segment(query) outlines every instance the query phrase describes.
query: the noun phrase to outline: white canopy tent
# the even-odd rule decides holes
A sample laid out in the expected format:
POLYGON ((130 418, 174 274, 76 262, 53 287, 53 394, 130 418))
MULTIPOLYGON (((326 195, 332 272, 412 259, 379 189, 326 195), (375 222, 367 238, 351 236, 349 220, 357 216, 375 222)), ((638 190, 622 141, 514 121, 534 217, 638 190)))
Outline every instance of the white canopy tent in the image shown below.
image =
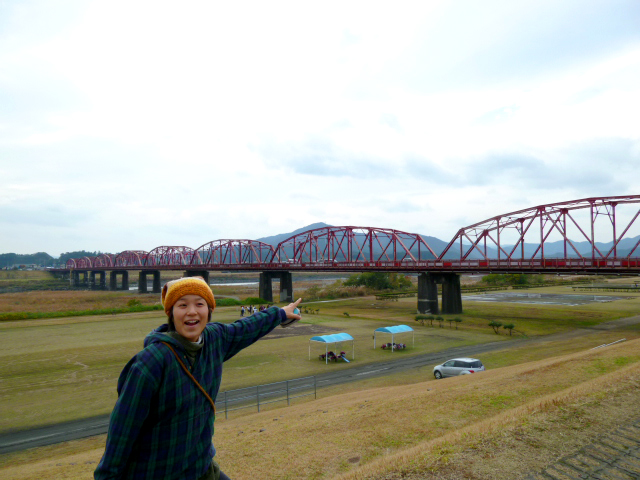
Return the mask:
MULTIPOLYGON (((383 333, 390 333, 392 336, 391 342, 392 346, 392 351, 394 351, 394 335, 396 334, 408 332, 413 332, 414 330, 410 327, 406 325, 398 325, 396 326, 382 327, 375 330, 374 333, 374 350, 376 347, 376 336, 378 332, 383 333)), ((413 346, 415 346, 415 333, 413 333, 413 346)))
POLYGON ((355 357, 355 353, 354 340, 352 336, 343 332, 339 333, 319 336, 311 337, 309 345, 309 361, 311 358, 311 342, 319 342, 325 344, 325 363, 328 363, 328 345, 332 343, 336 345, 337 350, 337 344, 346 341, 352 341, 352 361, 355 357))

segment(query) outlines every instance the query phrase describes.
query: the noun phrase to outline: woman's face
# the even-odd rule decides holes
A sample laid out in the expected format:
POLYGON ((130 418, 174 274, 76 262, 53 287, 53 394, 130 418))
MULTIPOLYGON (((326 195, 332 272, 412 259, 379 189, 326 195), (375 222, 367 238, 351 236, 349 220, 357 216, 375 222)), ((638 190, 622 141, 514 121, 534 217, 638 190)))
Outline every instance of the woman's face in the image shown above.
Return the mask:
POLYGON ((172 312, 174 325, 177 332, 185 338, 193 342, 197 342, 208 321, 209 307, 204 298, 197 295, 185 295, 174 304, 172 312))

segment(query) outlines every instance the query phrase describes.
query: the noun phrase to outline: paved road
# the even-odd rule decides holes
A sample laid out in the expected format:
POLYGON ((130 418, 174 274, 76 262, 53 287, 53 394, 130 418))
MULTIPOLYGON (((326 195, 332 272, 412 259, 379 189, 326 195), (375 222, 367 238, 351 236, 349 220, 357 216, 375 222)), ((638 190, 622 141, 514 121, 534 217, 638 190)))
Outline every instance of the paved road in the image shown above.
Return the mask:
MULTIPOLYGON (((323 374, 316 376, 316 383, 319 388, 326 387, 369 378, 378 377, 429 365, 435 365, 453 357, 474 356, 497 349, 511 347, 512 343, 501 341, 480 345, 453 348, 436 353, 407 357, 389 361, 365 365, 355 365, 349 369, 323 374)), ((103 415, 49 426, 0 435, 0 454, 44 446, 106 433, 108 428, 109 415, 103 415)))

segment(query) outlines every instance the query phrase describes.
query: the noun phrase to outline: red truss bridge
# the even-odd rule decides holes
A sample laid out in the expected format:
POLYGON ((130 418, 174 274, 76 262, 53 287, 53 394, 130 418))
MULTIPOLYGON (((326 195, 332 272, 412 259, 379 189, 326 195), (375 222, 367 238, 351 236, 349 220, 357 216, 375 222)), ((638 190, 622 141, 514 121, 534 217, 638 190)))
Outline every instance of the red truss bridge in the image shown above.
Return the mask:
POLYGON ((112 271, 112 289, 116 284, 114 274, 138 270, 146 287, 146 275, 154 274, 154 291, 159 289, 159 270, 183 270, 188 275, 202 275, 208 278, 208 271, 261 271, 261 285, 278 276, 288 285, 291 271, 334 271, 339 272, 378 271, 415 272, 430 275, 435 282, 447 285, 453 275, 464 273, 568 273, 591 274, 640 274, 640 195, 607 197, 595 197, 537 206, 496 216, 460 229, 446 245, 430 245, 421 235, 387 228, 344 226, 323 227, 296 234, 276 245, 248 239, 215 240, 195 248, 184 246, 159 246, 150 251, 131 250, 114 254, 70 259, 60 272, 91 273, 90 283, 95 284, 95 274, 100 276, 100 285, 105 284, 106 271, 112 271))
POLYGON ((444 248, 433 248, 418 234, 383 228, 346 226, 336 226, 313 229, 293 236, 274 246, 256 240, 240 239, 215 240, 194 249, 186 246, 159 246, 150 251, 130 250, 114 255, 103 254, 95 257, 82 257, 68 260, 65 270, 142 270, 146 269, 179 270, 252 270, 365 271, 378 270, 407 271, 486 272, 490 271, 552 273, 640 273, 640 221, 636 224, 640 210, 634 205, 632 211, 627 210, 623 224, 616 213, 620 208, 640 203, 640 195, 626 196, 589 198, 539 206, 500 215, 460 229, 444 248))

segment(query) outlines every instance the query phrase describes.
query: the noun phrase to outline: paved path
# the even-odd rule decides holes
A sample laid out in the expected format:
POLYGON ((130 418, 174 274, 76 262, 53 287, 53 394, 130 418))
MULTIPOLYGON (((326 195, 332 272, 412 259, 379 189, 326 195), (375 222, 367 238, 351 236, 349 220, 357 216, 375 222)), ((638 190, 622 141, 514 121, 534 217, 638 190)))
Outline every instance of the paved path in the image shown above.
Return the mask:
POLYGON ((524 480, 635 480, 640 479, 640 417, 627 425, 619 428, 613 432, 602 437, 597 441, 568 456, 538 472, 528 475, 524 480))

